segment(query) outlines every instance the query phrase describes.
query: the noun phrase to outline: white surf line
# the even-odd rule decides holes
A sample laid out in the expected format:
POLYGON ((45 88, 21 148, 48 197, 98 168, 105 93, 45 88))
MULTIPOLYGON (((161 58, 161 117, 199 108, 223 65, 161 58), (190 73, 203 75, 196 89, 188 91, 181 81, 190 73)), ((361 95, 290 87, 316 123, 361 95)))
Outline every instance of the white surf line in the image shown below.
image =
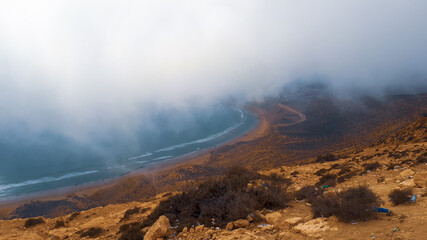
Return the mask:
POLYGON ((160 157, 153 159, 152 160, 152 161, 159 160, 161 160, 171 158, 175 156, 162 156, 164 157, 160 157))
POLYGON ((208 137, 185 143, 176 145, 169 147, 165 148, 155 151, 157 153, 161 152, 174 150, 176 149, 185 147, 191 145, 207 142, 214 139, 222 136, 237 128, 238 127, 244 123, 242 122, 239 123, 229 128, 228 128, 221 132, 213 135, 208 136, 208 137))
POLYGON ((241 119, 244 119, 245 116, 243 111, 240 109, 236 107, 232 106, 232 108, 240 113, 241 119))
POLYGON ((132 160, 141 158, 153 155, 153 154, 148 152, 148 153, 143 154, 139 156, 128 158, 128 160, 132 160))
POLYGON ((0 190, 6 190, 12 188, 20 187, 25 186, 36 184, 51 182, 57 181, 61 180, 75 177, 85 175, 91 174, 99 171, 95 170, 93 171, 89 171, 72 173, 66 174, 62 176, 56 178, 54 177, 46 177, 34 180, 30 180, 19 183, 15 183, 9 184, 0 185, 0 190))

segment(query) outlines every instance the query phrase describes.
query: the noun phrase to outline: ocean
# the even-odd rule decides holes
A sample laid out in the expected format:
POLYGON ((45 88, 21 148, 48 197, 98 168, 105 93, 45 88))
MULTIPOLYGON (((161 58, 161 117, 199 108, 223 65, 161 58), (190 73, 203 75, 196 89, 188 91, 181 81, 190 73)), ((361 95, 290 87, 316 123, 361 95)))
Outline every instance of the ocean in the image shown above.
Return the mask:
POLYGON ((107 132, 95 137, 95 141, 89 142, 81 142, 59 133, 48 131, 41 132, 36 135, 25 134, 25 129, 18 133, 15 131, 3 132, 0 137, 0 201, 29 196, 53 190, 116 178, 136 170, 161 162, 212 147, 236 138, 255 127, 258 121, 255 115, 243 109, 224 104, 220 104, 208 110, 199 109, 191 112, 191 117, 187 116, 189 113, 165 112, 152 117, 153 120, 149 127, 144 124, 133 130, 131 134, 118 131, 107 132))

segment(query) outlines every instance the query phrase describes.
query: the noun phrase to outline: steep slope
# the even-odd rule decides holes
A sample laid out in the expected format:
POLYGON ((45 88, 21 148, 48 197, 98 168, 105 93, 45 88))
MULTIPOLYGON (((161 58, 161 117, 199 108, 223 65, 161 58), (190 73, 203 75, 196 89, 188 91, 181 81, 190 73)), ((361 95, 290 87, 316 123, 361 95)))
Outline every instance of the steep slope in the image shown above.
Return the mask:
MULTIPOLYGON (((426 118, 424 117, 397 132, 380 143, 365 148, 353 147, 345 149, 346 155, 340 154, 337 158, 329 157, 314 158, 308 163, 290 166, 284 166, 260 172, 265 175, 274 175, 292 181, 286 191, 292 198, 287 207, 279 210, 260 209, 249 214, 247 218, 233 221, 224 228, 219 228, 214 224, 203 226, 188 226, 182 230, 179 221, 170 222, 172 228, 167 228, 167 238, 172 239, 335 239, 424 239, 427 234, 425 226, 427 205, 427 133, 425 129, 426 118), (319 198, 301 200, 298 194, 305 186, 315 186, 323 196, 332 196, 353 187, 366 186, 379 198, 378 207, 388 208, 392 214, 376 213, 376 218, 368 221, 356 220, 346 223, 341 221, 334 215, 315 218, 319 198), (393 204, 388 195, 395 189, 410 189, 415 197, 415 201, 397 205, 393 204)), ((119 239, 125 231, 120 232, 120 228, 127 229, 123 225, 134 223, 144 223, 161 201, 180 193, 174 192, 159 195, 150 201, 115 204, 95 208, 76 214, 50 219, 42 218, 45 222, 34 226, 24 227, 28 219, 0 220, 0 239, 81 239, 87 230, 91 230, 95 239, 119 239)), ((141 225, 140 236, 150 230, 141 225)), ((236 204, 245 205, 244 201, 236 204)), ((139 239, 137 238, 121 238, 125 239, 139 239)))

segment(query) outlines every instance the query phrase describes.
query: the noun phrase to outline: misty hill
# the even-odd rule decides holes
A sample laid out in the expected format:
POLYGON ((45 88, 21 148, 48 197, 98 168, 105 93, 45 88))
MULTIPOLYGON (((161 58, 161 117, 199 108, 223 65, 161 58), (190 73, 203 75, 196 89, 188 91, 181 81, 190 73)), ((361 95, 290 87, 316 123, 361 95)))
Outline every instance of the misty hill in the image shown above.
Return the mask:
MULTIPOLYGON (((373 141, 366 147, 363 143, 351 146, 330 154, 307 159, 297 165, 293 163, 256 172, 246 170, 223 177, 213 177, 210 184, 202 183, 210 176, 218 176, 220 167, 210 169, 199 165, 190 164, 173 169, 168 179, 162 174, 144 184, 142 178, 131 178, 112 187, 124 202, 124 193, 129 193, 137 188, 145 188, 154 183, 160 186, 176 182, 174 187, 182 190, 169 192, 165 187, 159 189, 167 192, 156 195, 156 190, 152 188, 153 197, 149 199, 117 204, 112 204, 54 218, 29 219, 17 219, 0 222, 0 235, 5 239, 25 238, 38 239, 52 238, 57 239, 79 239, 84 236, 95 237, 99 239, 141 239, 145 233, 147 240, 154 236, 171 238, 194 239, 319 239, 364 239, 368 238, 385 239, 423 239, 427 233, 423 223, 427 220, 424 213, 427 208, 426 192, 427 188, 427 141, 427 117, 420 116, 414 120, 395 121, 394 131, 390 130, 391 123, 380 133, 366 136, 373 141), (198 198, 215 192, 206 192, 206 187, 216 191, 216 182, 223 178, 226 184, 235 182, 242 193, 249 194, 254 190, 265 195, 257 195, 270 206, 257 209, 244 198, 236 198, 226 203, 238 211, 233 215, 219 215, 219 209, 211 212, 212 208, 223 206, 217 200, 195 212, 189 207, 198 198), (284 195, 279 198, 267 192, 275 186, 279 187, 284 195), (375 212, 373 206, 388 209, 392 214, 375 212), (171 211, 167 207, 171 200, 175 210, 186 209, 191 212, 171 211), (193 197, 184 202, 178 202, 186 193, 193 197), (351 190, 351 197, 357 202, 352 202, 344 196, 351 190), (212 218, 203 218, 201 214, 212 214, 212 218), (152 235, 155 229, 158 235, 152 235)), ((18 209, 15 213, 30 214, 40 203, 18 209)), ((238 143, 231 149, 237 149, 253 142, 238 143)), ((384 129, 373 123, 373 129, 384 129)), ((274 129, 270 129, 266 136, 273 134, 274 129)), ((208 159, 208 166, 212 166, 212 159, 208 159)), ((68 197, 77 201, 77 195, 68 197)), ((88 197, 101 196, 101 192, 88 197)), ((304 128, 294 126, 299 131, 304 128)), ((383 119, 377 115, 374 119, 383 119)), ((294 117, 294 113, 286 113, 294 117)), ((109 192, 107 187, 104 194, 109 192)))

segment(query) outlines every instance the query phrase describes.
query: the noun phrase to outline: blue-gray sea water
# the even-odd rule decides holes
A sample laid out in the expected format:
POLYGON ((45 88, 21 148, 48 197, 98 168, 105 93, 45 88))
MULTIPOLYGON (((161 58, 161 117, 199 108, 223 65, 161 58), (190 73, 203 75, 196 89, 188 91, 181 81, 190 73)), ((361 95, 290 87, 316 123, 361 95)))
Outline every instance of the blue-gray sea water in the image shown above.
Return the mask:
POLYGON ((154 126, 140 128, 135 130, 134 134, 107 133, 94 144, 83 143, 53 132, 46 131, 36 136, 18 135, 14 132, 4 133, 0 136, 0 201, 31 195, 62 188, 115 178, 140 168, 214 146, 238 137, 253 128, 257 122, 256 116, 243 109, 221 104, 207 112, 200 110, 192 113, 192 120, 180 122, 179 127, 174 125, 173 121, 180 118, 179 113, 165 113, 155 116, 154 126))

